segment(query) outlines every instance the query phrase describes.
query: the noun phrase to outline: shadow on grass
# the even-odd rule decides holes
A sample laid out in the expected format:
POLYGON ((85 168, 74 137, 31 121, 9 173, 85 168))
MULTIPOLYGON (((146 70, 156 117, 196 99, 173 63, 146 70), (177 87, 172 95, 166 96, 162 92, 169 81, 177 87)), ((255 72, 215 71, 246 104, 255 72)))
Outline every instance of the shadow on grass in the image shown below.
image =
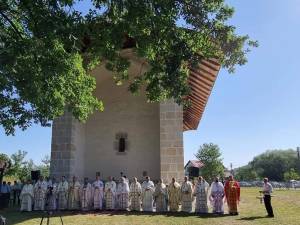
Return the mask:
MULTIPOLYGON (((163 212, 165 213, 157 212, 146 212, 140 211, 142 212, 132 211, 89 211, 85 212, 79 211, 54 211, 52 215, 49 215, 50 221, 52 217, 53 218, 60 219, 61 216, 63 218, 67 216, 83 215, 104 216, 147 216, 151 217, 155 216, 174 217, 188 217, 209 218, 213 218, 224 217, 231 216, 228 214, 214 214, 210 213, 206 214, 188 213, 182 212, 163 212)), ((47 220, 48 215, 47 212, 39 211, 25 212, 21 212, 16 208, 10 208, 12 209, 0 210, 0 215, 4 216, 7 220, 8 225, 19 223, 29 220, 34 219, 38 219, 40 222, 44 216, 44 221, 47 220)))
MULTIPOLYGON (((156 216, 175 217, 190 217, 194 216, 204 218, 211 218, 224 217, 231 216, 228 214, 215 214, 211 213, 203 214, 194 213, 178 212, 149 212, 139 211, 141 212, 133 211, 102 211, 100 212, 90 212, 86 214, 90 214, 100 215, 117 216, 121 215, 126 216, 133 216, 131 215, 138 216, 156 216)), ((84 214, 82 213, 77 213, 80 214, 84 214)))
POLYGON ((268 218, 267 216, 254 216, 250 217, 243 217, 237 220, 249 221, 253 221, 254 220, 268 218))

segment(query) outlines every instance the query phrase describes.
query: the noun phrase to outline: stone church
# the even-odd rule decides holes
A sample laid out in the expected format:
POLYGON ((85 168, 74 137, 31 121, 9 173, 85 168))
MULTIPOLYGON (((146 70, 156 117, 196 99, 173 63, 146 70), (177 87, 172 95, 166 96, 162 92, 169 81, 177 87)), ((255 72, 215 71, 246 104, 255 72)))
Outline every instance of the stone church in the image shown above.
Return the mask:
MULTIPOLYGON (((161 177, 168 183, 173 176, 181 180, 184 175, 184 159, 183 132, 197 129, 199 123, 220 68, 219 64, 212 59, 199 62, 200 66, 198 70, 190 70, 189 83, 192 91, 188 97, 191 101, 191 106, 185 110, 171 100, 159 103, 148 103, 142 90, 137 96, 130 93, 126 84, 118 86, 113 80, 111 72, 105 69, 105 65, 101 65, 92 71, 92 75, 96 78, 97 86, 94 94, 104 102, 104 112, 96 112, 84 123, 80 123, 68 113, 54 120, 52 130, 51 161, 50 175, 58 178, 63 175, 70 177, 76 175, 81 181, 85 176, 93 180, 96 173, 100 173, 101 178, 106 180, 109 175, 118 178, 123 174, 130 178, 135 176, 141 179, 147 175, 156 180, 161 177)), ((131 48, 123 49, 122 55, 130 60, 131 65, 128 73, 133 77, 146 70, 146 63, 141 59, 135 56, 131 48)))

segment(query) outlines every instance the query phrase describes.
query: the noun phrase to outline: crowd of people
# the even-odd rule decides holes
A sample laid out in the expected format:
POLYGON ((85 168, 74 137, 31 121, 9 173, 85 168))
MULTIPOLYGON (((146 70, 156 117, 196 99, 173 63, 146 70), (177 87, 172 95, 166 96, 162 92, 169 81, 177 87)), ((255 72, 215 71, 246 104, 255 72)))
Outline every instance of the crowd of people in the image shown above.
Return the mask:
POLYGON ((20 204, 20 194, 22 189, 22 185, 20 182, 14 181, 14 183, 3 181, 2 186, 0 183, 1 189, 0 187, 0 192, 1 196, 4 196, 0 199, 2 200, 1 204, 4 208, 8 206, 9 204, 14 205, 20 204))
MULTIPOLYGON (((161 178, 155 186, 148 175, 142 183, 138 182, 137 178, 133 178, 131 184, 125 176, 121 177, 117 183, 111 176, 105 183, 96 175, 96 180, 90 183, 86 177, 81 185, 75 175, 69 183, 63 175, 58 183, 55 179, 45 179, 41 176, 33 185, 30 179, 25 183, 21 190, 21 185, 15 182, 14 186, 10 187, 6 184, 1 186, 1 192, 7 193, 13 193, 8 196, 13 196, 13 204, 20 202, 20 211, 47 210, 52 212, 56 210, 80 210, 84 211, 93 210, 129 210, 133 211, 158 212, 177 212, 180 210, 188 213, 192 212, 194 200, 195 202, 195 213, 209 213, 209 203, 212 207, 212 213, 219 214, 224 214, 224 201, 228 206, 228 213, 232 215, 238 215, 238 204, 240 200, 240 187, 238 182, 234 180, 233 176, 230 176, 224 184, 216 177, 210 186, 203 177, 199 176, 196 182, 190 182, 188 177, 184 177, 184 181, 180 184, 173 177, 170 184, 166 185, 161 178), (9 188, 14 191, 11 192, 9 188)), ((274 217, 271 204, 271 197, 272 187, 266 179, 263 191, 267 211, 269 216, 274 217)))

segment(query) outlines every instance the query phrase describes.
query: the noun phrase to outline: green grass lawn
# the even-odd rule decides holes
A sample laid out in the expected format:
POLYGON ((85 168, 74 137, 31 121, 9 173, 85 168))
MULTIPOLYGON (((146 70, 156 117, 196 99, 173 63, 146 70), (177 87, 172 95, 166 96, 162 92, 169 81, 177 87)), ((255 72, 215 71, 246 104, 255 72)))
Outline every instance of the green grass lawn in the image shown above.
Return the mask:
MULTIPOLYGON (((263 203, 262 205, 256 197, 258 194, 258 189, 254 188, 242 188, 241 193, 240 212, 240 216, 230 216, 226 215, 222 216, 216 216, 211 214, 203 216, 195 215, 197 214, 173 213, 159 214, 151 213, 112 212, 88 213, 84 214, 68 212, 62 214, 64 225, 96 225, 100 224, 107 225, 112 225, 116 224, 125 225, 186 225, 194 224, 239 225, 257 224, 262 225, 268 224, 272 225, 276 224, 281 225, 300 225, 300 191, 290 190, 279 190, 274 192, 275 197, 272 200, 275 218, 265 218, 266 214, 263 203)), ((9 209, 11 210, 0 211, 0 214, 7 218, 9 224, 20 224, 29 225, 40 224, 42 213, 35 212, 27 213, 21 213, 15 210, 9 209)), ((58 215, 54 215, 50 219, 50 224, 60 224, 60 219, 58 215)), ((43 224, 47 224, 45 220, 43 224)))

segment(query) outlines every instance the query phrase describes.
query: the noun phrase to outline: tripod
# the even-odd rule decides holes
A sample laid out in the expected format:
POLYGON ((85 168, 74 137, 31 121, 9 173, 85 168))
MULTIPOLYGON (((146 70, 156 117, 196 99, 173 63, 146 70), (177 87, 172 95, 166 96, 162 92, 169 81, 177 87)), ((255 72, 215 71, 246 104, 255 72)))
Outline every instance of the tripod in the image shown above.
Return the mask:
MULTIPOLYGON (((53 213, 52 211, 47 211, 49 210, 45 211, 41 219, 40 224, 40 225, 44 224, 43 223, 44 218, 47 218, 47 225, 49 225, 50 220, 50 216, 54 214, 53 213)), ((63 222, 61 215, 59 214, 60 219, 61 223, 61 225, 64 225, 63 222)))

